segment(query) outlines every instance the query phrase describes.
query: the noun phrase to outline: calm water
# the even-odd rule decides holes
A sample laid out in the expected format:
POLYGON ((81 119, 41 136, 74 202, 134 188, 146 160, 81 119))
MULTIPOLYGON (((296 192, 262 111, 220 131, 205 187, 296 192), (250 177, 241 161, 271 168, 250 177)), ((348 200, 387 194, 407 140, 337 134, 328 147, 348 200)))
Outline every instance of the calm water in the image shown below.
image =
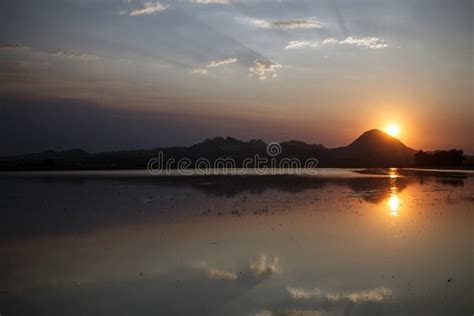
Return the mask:
POLYGON ((143 171, 30 173, 0 174, 0 315, 281 315, 470 315, 474 314, 473 251, 474 174, 461 172, 424 172, 417 170, 377 170, 359 171, 328 169, 313 177, 291 176, 267 176, 149 177, 143 171))

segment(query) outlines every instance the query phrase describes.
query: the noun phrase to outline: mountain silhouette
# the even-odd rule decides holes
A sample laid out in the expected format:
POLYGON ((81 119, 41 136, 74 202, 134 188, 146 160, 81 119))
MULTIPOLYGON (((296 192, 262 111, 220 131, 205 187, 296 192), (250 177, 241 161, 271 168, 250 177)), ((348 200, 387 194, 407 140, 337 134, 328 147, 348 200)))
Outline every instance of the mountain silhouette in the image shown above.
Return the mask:
POLYGON ((207 139, 201 143, 190 146, 190 149, 194 150, 200 153, 217 153, 226 152, 243 153, 247 153, 256 150, 261 150, 266 148, 266 144, 261 140, 256 140, 254 139, 247 142, 238 140, 229 136, 225 138, 221 137, 217 137, 212 139, 207 139))
POLYGON ((417 151, 408 147, 399 140, 377 129, 373 129, 365 132, 353 142, 347 146, 332 149, 329 157, 340 162, 345 161, 347 165, 352 165, 357 166, 361 165, 366 166, 406 166, 414 164, 414 156, 417 151))
MULTIPOLYGON (((149 160, 157 157, 161 151, 164 158, 177 160, 185 158, 191 161, 191 166, 200 158, 204 158, 212 162, 220 158, 233 158, 239 168, 245 159, 256 156, 279 159, 288 158, 296 158, 303 162, 310 157, 318 159, 320 167, 405 167, 414 165, 414 156, 417 151, 404 145, 401 141, 379 130, 374 129, 365 132, 349 145, 335 148, 328 148, 320 144, 308 144, 302 141, 292 140, 280 143, 281 151, 279 155, 270 157, 267 153, 267 144, 258 138, 248 141, 242 141, 232 137, 222 137, 210 138, 188 147, 175 147, 95 153, 89 153, 78 149, 58 152, 54 151, 49 151, 33 154, 0 158, 0 170, 75 170, 98 169, 145 169, 149 160)), ((175 168, 176 164, 171 164, 170 168, 175 168)))

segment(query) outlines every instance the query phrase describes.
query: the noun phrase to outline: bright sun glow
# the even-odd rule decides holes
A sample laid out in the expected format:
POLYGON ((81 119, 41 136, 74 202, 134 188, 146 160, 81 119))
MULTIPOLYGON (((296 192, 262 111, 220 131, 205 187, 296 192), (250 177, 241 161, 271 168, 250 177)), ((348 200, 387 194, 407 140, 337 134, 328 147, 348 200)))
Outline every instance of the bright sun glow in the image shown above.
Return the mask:
POLYGON ((398 126, 394 124, 389 124, 385 129, 386 133, 392 136, 396 136, 398 135, 400 130, 398 126))

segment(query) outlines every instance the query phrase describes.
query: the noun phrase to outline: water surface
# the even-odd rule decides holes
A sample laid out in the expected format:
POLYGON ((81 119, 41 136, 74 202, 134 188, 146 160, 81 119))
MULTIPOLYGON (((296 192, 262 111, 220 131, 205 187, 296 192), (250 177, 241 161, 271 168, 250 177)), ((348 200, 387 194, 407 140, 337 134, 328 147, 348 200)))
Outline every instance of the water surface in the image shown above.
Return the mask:
POLYGON ((326 169, 317 176, 170 176, 150 177, 144 171, 5 173, 0 175, 0 206, 2 218, 0 225, 0 315, 326 315, 473 315, 473 233, 474 179, 472 173, 460 171, 380 170, 358 170, 326 169))

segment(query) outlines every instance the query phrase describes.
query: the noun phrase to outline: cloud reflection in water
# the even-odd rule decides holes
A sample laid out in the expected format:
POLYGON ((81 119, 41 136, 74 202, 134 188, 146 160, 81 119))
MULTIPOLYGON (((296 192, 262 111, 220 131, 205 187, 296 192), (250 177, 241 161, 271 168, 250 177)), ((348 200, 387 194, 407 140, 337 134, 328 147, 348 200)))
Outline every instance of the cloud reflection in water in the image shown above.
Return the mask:
MULTIPOLYGON (((279 265, 279 258, 276 256, 269 256, 265 254, 260 254, 258 257, 249 259, 248 274, 253 278, 262 279, 270 276, 276 273, 280 270, 279 265)), ((234 281, 240 277, 234 272, 225 270, 213 267, 209 265, 208 261, 204 260, 193 262, 192 266, 194 269, 203 271, 207 274, 210 279, 217 279, 221 280, 234 281)))
POLYGON ((279 258, 275 256, 274 257, 270 257, 265 254, 260 254, 257 258, 249 260, 249 268, 252 273, 257 277, 262 277, 269 276, 277 272, 279 268, 279 258))
POLYGON ((386 296, 392 295, 392 290, 384 287, 380 287, 368 290, 355 291, 349 292, 326 292, 318 288, 310 289, 288 287, 287 289, 288 293, 292 298, 297 300, 304 299, 325 299, 329 301, 336 302, 344 300, 348 300, 354 302, 354 303, 362 301, 378 302, 384 300, 386 296))
POLYGON ((215 268, 214 267, 210 267, 207 261, 202 260, 202 261, 197 262, 193 263, 192 268, 197 269, 205 271, 209 277, 209 278, 214 279, 218 279, 222 280, 233 281, 237 280, 237 274, 233 272, 215 268))

